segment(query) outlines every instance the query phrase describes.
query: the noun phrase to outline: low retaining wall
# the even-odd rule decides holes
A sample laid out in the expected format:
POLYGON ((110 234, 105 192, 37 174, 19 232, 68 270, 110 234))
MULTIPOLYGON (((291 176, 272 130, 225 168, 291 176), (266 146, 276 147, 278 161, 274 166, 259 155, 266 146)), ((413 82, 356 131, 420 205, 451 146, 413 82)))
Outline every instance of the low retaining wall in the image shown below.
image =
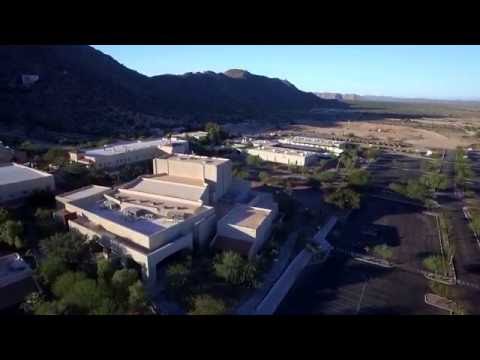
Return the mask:
POLYGON ((274 313, 298 277, 301 272, 308 264, 312 258, 313 254, 307 250, 302 250, 290 264, 282 275, 256 309, 255 313, 261 315, 270 315, 274 313))

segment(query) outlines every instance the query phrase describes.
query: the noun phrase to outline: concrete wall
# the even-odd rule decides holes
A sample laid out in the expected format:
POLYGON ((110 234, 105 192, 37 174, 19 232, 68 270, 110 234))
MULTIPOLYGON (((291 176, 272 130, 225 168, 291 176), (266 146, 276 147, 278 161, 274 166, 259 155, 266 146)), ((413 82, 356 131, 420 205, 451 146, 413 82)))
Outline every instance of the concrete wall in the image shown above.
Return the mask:
POLYGON ((208 202, 208 193, 207 189, 201 187, 189 185, 187 184, 177 183, 146 178, 144 178, 142 182, 129 190, 134 191, 142 191, 150 193, 157 193, 161 195, 166 196, 183 199, 194 201, 208 202))
POLYGON ((169 243, 162 247, 154 251, 148 255, 147 263, 146 267, 145 278, 150 282, 154 282, 157 276, 156 272, 156 268, 158 264, 169 256, 173 255, 175 253, 184 249, 193 248, 193 234, 189 233, 180 238, 177 239, 173 242, 169 243))
POLYGON ((263 223, 257 228, 256 236, 256 240, 252 247, 250 248, 249 255, 250 258, 256 255, 262 248, 266 242, 269 238, 272 230, 272 225, 274 218, 274 214, 270 213, 263 223))
POLYGON ((230 161, 220 163, 196 162, 188 160, 170 159, 154 159, 153 167, 154 174, 168 174, 172 176, 177 176, 203 180, 213 185, 212 191, 213 195, 212 201, 216 201, 224 195, 228 190, 232 182, 232 165, 230 161))
POLYGON ((6 202, 23 198, 27 197, 37 190, 42 190, 55 191, 55 185, 54 178, 51 174, 43 177, 15 183, 0 185, 0 202, 6 202))
POLYGON ((222 222, 222 223, 219 222, 217 226, 217 235, 245 241, 252 243, 256 240, 256 230, 254 229, 226 223, 222 222))
POLYGON ((195 224, 195 239, 199 247, 204 247, 208 246, 211 240, 216 228, 217 219, 215 214, 211 214, 211 215, 203 219, 195 224))

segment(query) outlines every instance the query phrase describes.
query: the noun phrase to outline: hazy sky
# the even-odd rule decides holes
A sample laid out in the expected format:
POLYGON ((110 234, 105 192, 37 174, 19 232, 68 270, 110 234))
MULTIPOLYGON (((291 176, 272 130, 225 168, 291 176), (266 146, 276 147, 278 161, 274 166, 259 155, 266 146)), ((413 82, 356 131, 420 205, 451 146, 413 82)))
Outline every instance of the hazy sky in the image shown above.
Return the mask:
POLYGON ((451 99, 480 99, 480 46, 364 46, 360 45, 324 46, 292 46, 201 45, 188 46, 182 45, 132 45, 98 46, 94 47, 111 56, 124 65, 146 75, 181 74, 188 72, 207 71, 223 72, 232 68, 246 69, 251 73, 287 79, 303 91, 327 91, 368 95, 382 95, 406 97, 421 97, 451 99))

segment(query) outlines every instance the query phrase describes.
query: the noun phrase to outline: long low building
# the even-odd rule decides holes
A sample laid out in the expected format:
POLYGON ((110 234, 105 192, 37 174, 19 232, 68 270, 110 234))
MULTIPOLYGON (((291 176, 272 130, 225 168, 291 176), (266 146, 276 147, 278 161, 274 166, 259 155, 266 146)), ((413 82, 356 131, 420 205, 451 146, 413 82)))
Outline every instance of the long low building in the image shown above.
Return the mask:
POLYGON ((88 149, 77 151, 69 152, 70 161, 75 162, 89 166, 93 166, 98 168, 111 169, 129 164, 153 159, 158 156, 163 152, 168 154, 185 153, 189 152, 189 144, 186 140, 174 138, 169 139, 165 138, 151 140, 131 142, 108 145, 100 148, 88 149))
POLYGON ((259 156, 262 160, 272 162, 285 164, 289 165, 306 166, 310 164, 317 158, 318 154, 314 152, 283 148, 279 147, 258 147, 256 148, 250 148, 246 150, 248 154, 255 156, 259 156))
POLYGON ((280 139, 277 141, 281 144, 293 146, 298 146, 304 148, 308 148, 324 150, 338 156, 343 152, 342 146, 344 142, 334 140, 319 138, 299 136, 290 137, 288 138, 280 139))
POLYGON ((38 170, 14 163, 0 164, 0 203, 6 203, 15 201, 27 197, 36 191, 40 191, 44 190, 53 192, 55 189, 55 183, 53 175, 42 171, 38 170))

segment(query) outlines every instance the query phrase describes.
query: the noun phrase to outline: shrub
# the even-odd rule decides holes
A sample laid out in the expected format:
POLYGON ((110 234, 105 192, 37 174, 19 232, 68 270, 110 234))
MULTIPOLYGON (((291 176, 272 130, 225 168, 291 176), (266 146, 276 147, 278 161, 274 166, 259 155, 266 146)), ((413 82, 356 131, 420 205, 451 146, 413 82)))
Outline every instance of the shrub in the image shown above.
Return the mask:
POLYGON ((258 268, 256 264, 245 259, 240 255, 232 251, 226 251, 215 257, 214 264, 215 275, 233 285, 240 285, 253 286, 258 273, 258 268))
POLYGON ((390 259, 393 255, 393 251, 389 246, 385 244, 374 246, 372 250, 374 254, 386 260, 390 259))
POLYGON ((172 292, 178 291, 183 289, 188 282, 191 272, 189 268, 185 265, 181 263, 176 263, 168 266, 166 270, 166 281, 167 289, 172 292))
POLYGON ((439 255, 431 255, 423 260, 423 264, 426 269, 431 272, 443 275, 447 275, 447 262, 445 258, 443 256, 439 255))
POLYGON ((205 295, 198 295, 194 297, 192 301, 193 303, 193 307, 189 314, 193 315, 223 315, 226 311, 226 306, 224 302, 220 299, 213 298, 212 296, 204 294, 205 295))
POLYGON ((355 209, 360 207, 360 195, 353 190, 348 188, 343 188, 332 192, 324 198, 326 202, 332 204, 341 209, 355 209))

